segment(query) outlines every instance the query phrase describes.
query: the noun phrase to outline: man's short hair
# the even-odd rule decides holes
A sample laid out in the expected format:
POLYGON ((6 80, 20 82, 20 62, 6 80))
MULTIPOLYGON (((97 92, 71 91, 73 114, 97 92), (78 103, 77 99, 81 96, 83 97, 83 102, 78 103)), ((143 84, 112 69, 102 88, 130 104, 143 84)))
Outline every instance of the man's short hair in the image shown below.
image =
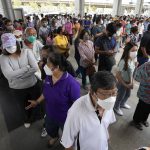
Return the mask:
POLYGON ((93 92, 97 92, 98 89, 109 90, 110 90, 116 86, 116 80, 112 73, 111 73, 107 71, 98 71, 100 72, 96 72, 93 76, 91 84, 91 89, 93 92))
POLYGON ((8 23, 10 23, 11 22, 12 24, 12 21, 8 19, 7 18, 4 22, 5 27, 8 23))
POLYGON ((106 28, 106 30, 112 34, 112 35, 116 33, 117 30, 116 25, 114 22, 112 22, 108 24, 106 28))
POLYGON ((31 27, 27 27, 24 32, 25 35, 28 35, 29 30, 33 30, 32 29, 36 31, 37 32, 35 28, 31 27))

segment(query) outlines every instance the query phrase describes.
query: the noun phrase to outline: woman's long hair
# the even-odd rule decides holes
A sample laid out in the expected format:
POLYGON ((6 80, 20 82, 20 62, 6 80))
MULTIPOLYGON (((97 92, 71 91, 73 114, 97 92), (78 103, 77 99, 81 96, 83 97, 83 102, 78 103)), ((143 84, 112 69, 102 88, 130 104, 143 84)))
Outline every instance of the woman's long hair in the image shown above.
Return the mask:
POLYGON ((129 55, 131 48, 132 48, 137 45, 131 42, 129 42, 125 45, 124 50, 124 52, 123 53, 120 61, 123 59, 125 61, 124 70, 126 71, 128 69, 128 65, 129 55))

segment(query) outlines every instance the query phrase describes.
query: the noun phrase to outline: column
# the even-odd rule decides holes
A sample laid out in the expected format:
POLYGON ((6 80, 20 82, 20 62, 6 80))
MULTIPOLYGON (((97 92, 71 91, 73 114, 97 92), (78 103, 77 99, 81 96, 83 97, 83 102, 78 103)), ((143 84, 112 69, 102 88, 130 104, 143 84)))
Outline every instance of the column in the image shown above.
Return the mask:
POLYGON ((135 15, 136 15, 140 16, 142 12, 144 0, 137 0, 135 8, 135 15))
POLYGON ((123 13, 121 7, 122 9, 122 0, 113 0, 113 9, 112 16, 117 16, 115 15, 119 16, 124 14, 121 13, 123 13))
POLYGON ((75 15, 78 16, 78 14, 82 14, 81 15, 82 18, 84 16, 84 12, 85 0, 75 0, 75 15))
POLYGON ((11 0, 1 0, 3 9, 4 9, 4 14, 7 18, 12 20, 12 22, 15 18, 13 9, 11 0))

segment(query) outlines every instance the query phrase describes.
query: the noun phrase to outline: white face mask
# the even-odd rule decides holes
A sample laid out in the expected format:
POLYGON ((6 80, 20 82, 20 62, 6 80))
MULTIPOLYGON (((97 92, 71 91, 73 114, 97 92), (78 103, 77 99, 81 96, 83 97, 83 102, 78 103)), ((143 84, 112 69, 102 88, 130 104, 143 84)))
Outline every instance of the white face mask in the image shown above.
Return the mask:
POLYGON ((50 68, 46 65, 44 66, 44 70, 46 74, 46 75, 51 76, 52 76, 53 73, 50 68))
POLYGON ((22 38, 16 38, 17 41, 20 42, 22 41, 22 38))
POLYGON ((130 57, 133 61, 137 56, 137 51, 133 51, 135 52, 130 52, 130 57))
POLYGON ((17 51, 17 47, 15 46, 11 46, 13 47, 9 47, 5 48, 7 52, 9 52, 11 54, 15 53, 17 51))
POLYGON ((102 100, 98 98, 97 104, 106 110, 108 110, 113 109, 116 99, 116 97, 109 97, 108 99, 102 100))

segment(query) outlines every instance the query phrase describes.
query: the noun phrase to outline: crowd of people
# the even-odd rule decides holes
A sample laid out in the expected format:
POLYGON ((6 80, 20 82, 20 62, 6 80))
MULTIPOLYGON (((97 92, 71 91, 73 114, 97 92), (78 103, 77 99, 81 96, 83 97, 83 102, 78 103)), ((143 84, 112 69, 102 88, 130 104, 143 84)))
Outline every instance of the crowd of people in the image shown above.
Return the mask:
MULTIPOLYGON (((48 146, 51 147, 58 141, 68 150, 78 149, 85 150, 108 150, 109 131, 108 131, 109 125, 116 121, 115 114, 120 116, 124 115, 123 109, 131 109, 131 107, 127 102, 134 87, 135 82, 139 82, 139 89, 137 95, 139 99, 131 124, 141 131, 144 127, 149 127, 148 117, 150 113, 150 22, 150 18, 146 17, 125 16, 97 15, 92 16, 87 14, 82 18, 79 14, 76 18, 74 15, 45 15, 41 14, 40 16, 34 15, 25 17, 25 20, 20 19, 12 21, 0 15, 0 66, 3 77, 7 79, 13 97, 20 97, 18 104, 18 108, 24 113, 24 125, 27 129, 37 119, 41 112, 41 104, 44 102, 45 107, 43 116, 44 120, 41 136, 44 137, 48 134, 51 138, 48 142, 48 146), (74 55, 77 65, 76 71, 68 58, 72 48, 75 52, 74 55), (81 97, 80 92, 81 88, 85 89, 89 93, 81 97), (122 53, 120 61, 116 60, 116 55, 122 53), (82 78, 81 85, 76 78, 82 78), (59 129, 62 129, 62 136, 59 135, 59 129), (87 75, 89 78, 89 83, 88 85, 87 75), (115 66, 116 71, 112 72, 115 66)), ((138 149, 140 150, 149 149, 145 147, 138 149)))

